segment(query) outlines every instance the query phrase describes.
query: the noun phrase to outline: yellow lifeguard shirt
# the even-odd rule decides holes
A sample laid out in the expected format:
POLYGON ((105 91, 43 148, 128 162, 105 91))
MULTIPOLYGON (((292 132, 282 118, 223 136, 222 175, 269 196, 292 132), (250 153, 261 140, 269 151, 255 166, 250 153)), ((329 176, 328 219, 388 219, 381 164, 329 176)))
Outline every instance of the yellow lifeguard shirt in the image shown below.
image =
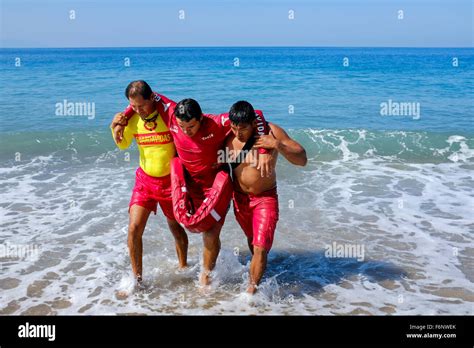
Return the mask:
MULTIPOLYGON (((170 160, 174 157, 176 152, 172 137, 168 127, 164 122, 160 114, 155 121, 157 126, 151 130, 152 122, 147 123, 148 129, 145 126, 145 121, 136 113, 128 120, 128 124, 124 130, 122 142, 116 144, 120 150, 127 149, 131 144, 134 137, 140 153, 140 166, 146 174, 155 177, 162 177, 170 174, 170 160)), ((146 118, 151 119, 158 112, 156 111, 146 118)))

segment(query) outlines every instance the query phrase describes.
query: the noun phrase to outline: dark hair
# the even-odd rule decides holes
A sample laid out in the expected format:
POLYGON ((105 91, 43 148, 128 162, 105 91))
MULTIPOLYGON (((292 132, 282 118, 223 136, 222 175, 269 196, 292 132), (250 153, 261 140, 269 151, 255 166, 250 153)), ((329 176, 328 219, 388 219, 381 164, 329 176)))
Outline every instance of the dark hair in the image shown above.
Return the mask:
POLYGON ((231 106, 229 113, 229 118, 232 123, 237 124, 249 124, 253 122, 256 118, 255 111, 253 107, 249 102, 245 101, 238 101, 231 106))
POLYGON ((202 116, 202 112, 201 108, 199 104, 196 100, 189 98, 181 100, 176 106, 174 113, 175 116, 182 121, 187 122, 191 121, 194 117, 198 121, 200 121, 202 116))
POLYGON ((153 93, 151 87, 143 80, 139 80, 135 81, 132 81, 127 87, 125 91, 125 95, 128 100, 131 97, 141 96, 146 100, 150 99, 150 97, 153 93))

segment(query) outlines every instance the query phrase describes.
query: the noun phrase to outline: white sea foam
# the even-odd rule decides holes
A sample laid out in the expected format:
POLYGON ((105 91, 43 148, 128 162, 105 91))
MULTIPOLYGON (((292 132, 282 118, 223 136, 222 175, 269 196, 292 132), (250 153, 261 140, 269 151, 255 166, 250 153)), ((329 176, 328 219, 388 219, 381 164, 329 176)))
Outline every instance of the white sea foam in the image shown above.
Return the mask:
MULTIPOLYGON (((0 171, 3 189, 0 204, 1 227, 0 242, 22 245, 40 245, 38 260, 2 260, 0 311, 5 314, 39 313, 74 314, 241 314, 473 314, 472 271, 468 266, 472 259, 474 223, 472 217, 474 177, 472 165, 464 161, 440 163, 406 163, 396 159, 379 157, 359 158, 346 153, 338 160, 323 162, 313 156, 304 170, 289 166, 282 158, 278 167, 280 207, 280 218, 265 278, 255 296, 246 295, 250 254, 243 234, 230 211, 222 233, 222 251, 212 275, 212 287, 205 293, 199 291, 198 282, 201 267, 202 237, 190 233, 189 258, 190 268, 178 272, 173 240, 162 214, 152 215, 144 235, 144 287, 136 289, 131 275, 126 242, 128 217, 127 210, 135 168, 129 163, 114 167, 107 160, 115 161, 114 155, 106 156, 92 165, 77 163, 67 167, 59 165, 55 156, 37 158, 0 171), (352 258, 327 258, 324 254, 324 246, 333 243, 364 245, 365 256, 362 262, 352 258), (118 290, 126 290, 131 294, 126 298, 116 298, 118 290)), ((358 140, 338 142, 336 136, 332 143, 341 150, 358 140)), ((465 140, 456 136, 449 145, 462 144, 465 140)))

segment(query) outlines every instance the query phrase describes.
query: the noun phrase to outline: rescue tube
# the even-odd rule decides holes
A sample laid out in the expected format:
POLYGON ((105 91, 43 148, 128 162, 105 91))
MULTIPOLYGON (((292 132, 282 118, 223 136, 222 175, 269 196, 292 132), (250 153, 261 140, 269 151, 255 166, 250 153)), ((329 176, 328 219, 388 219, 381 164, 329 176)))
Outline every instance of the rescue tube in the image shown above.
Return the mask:
MULTIPOLYGON (((255 110, 257 125, 257 135, 259 136, 264 135, 268 135, 270 131, 270 127, 269 129, 268 123, 265 119, 261 110, 255 110)), ((259 148, 258 151, 261 154, 268 154, 270 151, 266 149, 262 148, 259 148)))
POLYGON ((180 159, 176 157, 171 160, 171 182, 173 211, 176 219, 180 224, 191 232, 197 233, 207 231, 216 223, 223 219, 228 210, 233 191, 232 181, 230 175, 223 170, 218 172, 211 188, 206 194, 206 197, 201 205, 193 213, 192 206, 186 184, 185 175, 185 169, 180 159))

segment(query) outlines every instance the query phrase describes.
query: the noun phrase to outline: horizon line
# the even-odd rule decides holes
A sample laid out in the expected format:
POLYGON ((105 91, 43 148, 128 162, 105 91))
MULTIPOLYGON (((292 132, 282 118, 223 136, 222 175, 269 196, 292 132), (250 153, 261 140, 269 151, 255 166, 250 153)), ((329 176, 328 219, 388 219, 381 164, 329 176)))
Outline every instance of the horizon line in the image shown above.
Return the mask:
POLYGON ((321 46, 299 45, 281 45, 275 46, 267 45, 231 46, 203 46, 197 45, 195 46, 73 46, 55 47, 51 46, 45 47, 34 47, 26 46, 22 47, 8 46, 6 47, 0 46, 0 49, 98 49, 102 48, 115 49, 146 48, 401 48, 424 49, 422 48, 445 49, 472 49, 474 46, 321 46))

